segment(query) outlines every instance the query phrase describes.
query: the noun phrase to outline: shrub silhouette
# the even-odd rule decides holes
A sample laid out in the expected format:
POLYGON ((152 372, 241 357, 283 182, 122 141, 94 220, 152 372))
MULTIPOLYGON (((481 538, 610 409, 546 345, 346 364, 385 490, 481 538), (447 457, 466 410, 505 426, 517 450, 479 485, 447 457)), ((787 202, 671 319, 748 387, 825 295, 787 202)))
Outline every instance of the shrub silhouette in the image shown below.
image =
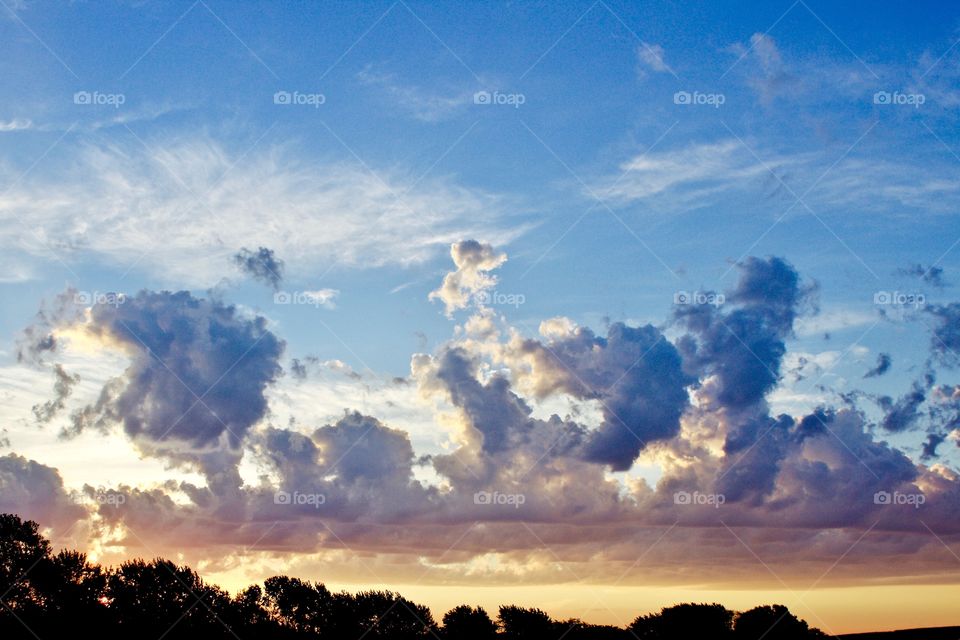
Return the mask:
POLYGON ((560 640, 669 640, 675 638, 728 640, 795 640, 826 637, 779 605, 762 606, 737 614, 718 604, 680 604, 635 619, 627 629, 589 624, 576 619, 556 621, 541 609, 502 605, 495 623, 483 608, 462 605, 447 611, 439 628, 427 607, 411 602, 395 592, 379 590, 333 593, 323 584, 277 575, 230 596, 225 590, 204 581, 193 569, 159 558, 149 561, 135 559, 109 569, 90 563, 84 553, 66 550, 55 554, 35 523, 9 514, 0 514, 0 636, 5 640, 68 637, 81 628, 105 640, 136 638, 177 638, 284 640, 338 640, 363 637, 367 640, 560 640))

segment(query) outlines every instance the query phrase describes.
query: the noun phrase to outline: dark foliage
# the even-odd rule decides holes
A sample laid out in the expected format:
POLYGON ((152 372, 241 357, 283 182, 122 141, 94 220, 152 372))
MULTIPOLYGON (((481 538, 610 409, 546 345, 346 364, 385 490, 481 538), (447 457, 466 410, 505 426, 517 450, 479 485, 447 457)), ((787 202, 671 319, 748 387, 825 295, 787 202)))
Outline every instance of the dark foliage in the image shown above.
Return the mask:
POLYGON ((636 619, 628 629, 588 624, 576 619, 556 621, 539 609, 503 605, 495 622, 482 607, 458 606, 444 614, 442 628, 436 624, 428 608, 389 591, 331 592, 322 584, 278 575, 231 596, 219 587, 205 583, 194 570, 160 558, 149 561, 136 559, 108 569, 88 562, 85 554, 65 550, 55 554, 34 521, 24 521, 15 515, 1 514, 0 527, 0 637, 11 640, 65 637, 81 632, 106 640, 137 638, 176 638, 284 640, 365 638, 371 640, 560 640, 664 640, 676 638, 708 638, 715 640, 796 640, 826 637, 779 605, 765 606, 737 614, 717 604, 681 604, 636 619))

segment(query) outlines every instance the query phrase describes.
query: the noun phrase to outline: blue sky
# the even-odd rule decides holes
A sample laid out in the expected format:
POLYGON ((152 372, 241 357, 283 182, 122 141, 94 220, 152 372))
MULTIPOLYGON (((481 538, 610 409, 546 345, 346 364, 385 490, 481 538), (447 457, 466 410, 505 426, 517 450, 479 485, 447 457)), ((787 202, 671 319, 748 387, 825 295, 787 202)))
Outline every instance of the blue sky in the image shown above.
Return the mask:
MULTIPOLYGON (((235 158, 275 151, 291 163, 345 162, 373 175, 395 171, 411 180, 436 178, 501 200, 484 211, 495 229, 518 232, 502 277, 505 287, 526 296, 525 306, 511 314, 536 318, 562 314, 583 319, 662 318, 676 289, 730 285, 729 262, 747 253, 787 255, 805 273, 823 283, 824 307, 869 308, 872 291, 897 285, 890 272, 910 263, 951 265, 955 188, 921 190, 904 201, 878 193, 892 177, 950 181, 956 168, 952 39, 956 26, 950 17, 891 3, 881 10, 796 4, 698 6, 571 4, 546 12, 534 6, 438 7, 386 3, 335 8, 310 3, 294 10, 229 4, 30 3, 2 23, 7 36, 3 101, 6 121, 32 124, 0 139, 10 176, 26 171, 52 144, 56 146, 21 181, 38 184, 89 146, 115 146, 134 154, 202 136, 235 158), (710 185, 740 167, 754 172, 695 205, 673 203, 697 184, 682 183, 653 196, 597 199, 633 157, 683 156, 685 150, 731 143, 711 170, 710 185), (873 104, 875 91, 928 93, 921 107, 873 104), (273 104, 273 94, 278 90, 324 94, 321 107, 273 104), (523 105, 474 105, 471 94, 481 90, 523 95, 523 105), (75 91, 123 94, 121 107, 73 104, 75 91), (723 105, 675 105, 676 91, 724 94, 723 105), (835 161, 840 163, 809 193, 800 197, 835 161), (662 67, 643 61, 662 52, 662 67), (830 201, 837 189, 850 200, 830 201)), ((342 290, 337 312, 325 318, 347 343, 369 343, 362 357, 373 366, 402 371, 417 329, 444 339, 447 329, 423 298, 444 265, 444 252, 435 248, 404 269, 329 268, 323 285, 342 290), (359 323, 375 306, 403 325, 386 329, 359 323), (370 331, 402 340, 365 341, 370 331), (392 297, 386 293, 407 281, 415 284, 392 297)), ((130 262, 76 251, 68 256, 71 272, 49 258, 25 288, 57 290, 65 280, 89 288, 132 290, 147 284, 173 285, 140 262, 124 275, 130 262)), ((317 336, 308 319, 290 317, 293 345, 345 355, 331 337, 317 336)), ((299 274, 305 289, 316 276, 316 268, 299 274)), ((7 334, 24 321, 8 313, 7 334)), ((23 301, 19 286, 4 289, 23 301)), ((332 266, 316 255, 320 272, 332 266)))
MULTIPOLYGON (((71 444, 31 423, 31 409, 52 387, 51 362, 17 362, 24 329, 63 292, 190 291, 193 296, 235 305, 244 318, 259 315, 286 345, 279 362, 285 373, 250 433, 281 424, 330 424, 348 408, 373 414, 407 432, 418 454, 450 451, 448 415, 390 381, 403 377, 429 400, 436 389, 417 375, 417 353, 440 355, 453 343, 488 357, 481 379, 518 365, 502 353, 509 335, 535 339, 546 319, 563 317, 602 336, 611 324, 654 325, 675 341, 686 331, 672 319, 686 293, 735 291, 752 257, 782 256, 816 295, 799 297, 777 386, 764 392, 775 416, 853 401, 867 415, 864 431, 891 442, 917 463, 929 428, 946 436, 937 463, 957 473, 957 433, 934 421, 903 432, 881 433, 878 425, 896 402, 920 380, 930 403, 933 385, 922 378, 932 368, 944 390, 957 382, 955 368, 931 356, 938 317, 927 309, 956 300, 960 251, 960 127, 960 15, 941 3, 722 2, 417 3, 51 2, 3 0, 0 10, 0 208, 3 218, 0 293, 8 448, 60 469, 68 488, 80 487, 90 466, 70 455, 70 447, 96 447, 89 431, 71 444), (463 291, 487 296, 486 309, 456 308, 448 318, 437 291, 460 241, 473 239, 508 258, 478 272, 496 279, 463 291), (284 265, 276 290, 236 268, 234 254, 265 247, 284 265), (502 347, 472 332, 495 315, 502 347), (292 360, 314 363, 308 382, 294 382, 292 360), (277 297, 304 293, 318 304, 278 304, 277 297), (887 354, 890 370, 864 378, 887 354), (887 304, 888 294, 912 297, 907 304, 887 304)), ((125 371, 122 360, 138 347, 102 329, 103 344, 77 337, 61 361, 83 376, 60 420, 94 400, 102 384, 125 371)), ((127 447, 121 467, 152 487, 173 467, 180 478, 201 478, 205 467, 132 445, 112 431, 111 447, 127 447)), ((536 415, 588 415, 599 407, 570 397, 533 403, 536 415)), ((627 473, 655 484, 664 472, 654 455, 627 473)), ((435 480, 436 469, 416 472, 425 483, 435 480)))

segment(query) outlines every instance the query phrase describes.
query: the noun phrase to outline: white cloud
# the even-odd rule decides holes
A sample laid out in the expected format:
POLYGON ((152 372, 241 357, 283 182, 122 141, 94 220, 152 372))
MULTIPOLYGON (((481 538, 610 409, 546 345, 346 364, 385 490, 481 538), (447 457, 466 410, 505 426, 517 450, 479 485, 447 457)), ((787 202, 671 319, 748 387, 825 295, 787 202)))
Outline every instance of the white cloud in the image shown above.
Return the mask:
POLYGON ((681 149, 643 154, 626 161, 619 168, 621 175, 601 180, 595 189, 599 195, 616 200, 633 201, 651 198, 670 192, 672 201, 676 202, 679 190, 684 189, 683 202, 691 203, 701 199, 701 206, 708 203, 702 201, 702 196, 721 189, 728 189, 735 185, 742 185, 745 181, 762 177, 769 174, 768 166, 787 162, 786 158, 773 158, 761 163, 738 140, 728 139, 717 142, 694 144, 681 149))
POLYGON ((33 127, 32 121, 28 119, 15 118, 8 121, 0 121, 0 132, 9 132, 29 129, 33 127))
POLYGON ((67 170, 26 181, 0 197, 1 243, 7 249, 15 248, 49 262, 51 249, 64 261, 94 258, 124 269, 135 267, 147 270, 172 286, 210 286, 230 270, 229 258, 253 237, 282 257, 294 277, 333 264, 356 267, 418 264, 463 237, 481 237, 503 244, 522 233, 502 220, 503 201, 493 194, 456 185, 446 180, 420 181, 396 171, 375 172, 353 164, 301 162, 289 148, 278 146, 237 154, 207 136, 149 143, 149 151, 139 144, 83 147, 75 154, 67 170))
POLYGON ((417 119, 427 122, 435 122, 449 117, 465 106, 472 103, 474 90, 458 90, 446 95, 426 90, 411 83, 403 81, 391 74, 379 74, 366 67, 356 77, 365 84, 381 89, 398 108, 409 113, 417 119))
POLYGON ((661 73, 665 72, 673 74, 673 71, 665 61, 665 53, 663 47, 657 44, 650 44, 642 41, 637 50, 638 59, 644 66, 661 73))

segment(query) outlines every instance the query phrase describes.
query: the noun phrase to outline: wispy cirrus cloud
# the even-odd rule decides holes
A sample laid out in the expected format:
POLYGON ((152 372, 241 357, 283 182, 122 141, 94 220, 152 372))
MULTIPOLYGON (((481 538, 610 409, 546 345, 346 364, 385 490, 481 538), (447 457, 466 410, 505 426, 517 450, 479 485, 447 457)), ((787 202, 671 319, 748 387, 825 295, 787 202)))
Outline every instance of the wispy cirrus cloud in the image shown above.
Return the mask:
POLYGON ((502 244, 522 234, 523 226, 507 219, 502 196, 439 179, 422 180, 396 170, 379 171, 352 163, 307 161, 286 146, 266 146, 245 154, 230 150, 212 138, 202 135, 191 138, 154 140, 128 145, 89 145, 66 150, 72 160, 65 169, 29 177, 0 196, 5 232, 0 232, 0 245, 40 260, 53 252, 66 263, 82 260, 102 261, 122 269, 142 269, 175 286, 210 286, 231 269, 231 259, 252 237, 284 257, 290 274, 301 275, 332 264, 358 268, 420 263, 464 237, 479 235, 502 244))

